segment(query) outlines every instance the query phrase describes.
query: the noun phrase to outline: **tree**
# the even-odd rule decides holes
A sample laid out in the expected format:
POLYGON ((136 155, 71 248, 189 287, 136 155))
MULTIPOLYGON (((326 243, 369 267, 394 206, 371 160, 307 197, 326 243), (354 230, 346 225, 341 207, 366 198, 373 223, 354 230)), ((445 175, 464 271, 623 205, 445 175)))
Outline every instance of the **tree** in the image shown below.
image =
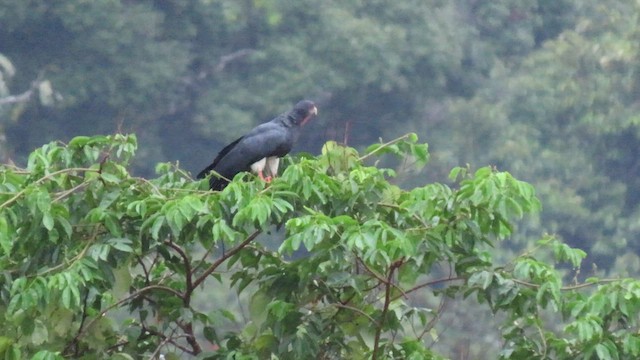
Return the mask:
POLYGON ((439 164, 492 164, 534 184, 548 210, 541 214, 541 225, 547 231, 556 233, 568 243, 586 249, 592 256, 591 260, 604 270, 615 266, 617 257, 630 248, 637 250, 635 239, 640 235, 636 223, 640 200, 637 193, 640 164, 636 155, 640 146, 636 96, 639 49, 637 42, 640 26, 634 13, 638 11, 638 3, 583 1, 576 12, 576 26, 565 31, 512 67, 496 66, 486 87, 472 98, 449 101, 439 117, 447 120, 434 123, 431 145, 442 150, 438 155, 439 164))
POLYGON ((9 143, 16 162, 24 160, 33 148, 55 139, 70 140, 73 136, 128 131, 137 133, 143 148, 133 165, 136 173, 153 176, 153 163, 178 158, 187 169, 204 168, 206 161, 195 155, 232 141, 241 131, 284 110, 302 98, 310 98, 320 104, 322 121, 314 130, 326 136, 305 136, 303 150, 317 152, 326 140, 337 140, 361 147, 382 137, 391 138, 423 127, 424 113, 432 110, 427 104, 461 96, 472 96, 481 87, 495 62, 515 62, 539 44, 538 40, 552 37, 571 22, 569 0, 433 1, 328 1, 319 7, 315 1, 233 0, 146 0, 42 1, 5 0, 0 11, 0 40, 5 54, 19 67, 14 82, 16 88, 25 89, 42 73, 61 95, 54 107, 27 106, 5 130, 9 139, 20 139, 9 143))
POLYGON ((67 144, 51 143, 31 153, 26 169, 4 166, 0 175, 0 260, 3 327, 0 331, 0 353, 7 359, 115 358, 128 359, 140 357, 235 359, 282 358, 390 358, 407 359, 442 358, 428 346, 439 338, 438 320, 444 310, 438 305, 442 299, 474 296, 491 311, 504 317, 501 358, 630 358, 640 356, 640 282, 632 279, 610 280, 590 279, 587 283, 562 286, 562 272, 554 268, 551 261, 565 261, 577 268, 585 254, 550 237, 505 264, 492 259, 492 249, 515 230, 512 221, 540 208, 532 187, 506 173, 483 167, 473 174, 460 167, 451 171, 451 180, 459 180, 457 189, 436 182, 405 191, 389 182, 397 171, 366 165, 379 156, 398 155, 403 165, 424 165, 428 159, 427 146, 419 143, 412 133, 386 143, 374 144, 361 155, 354 149, 327 142, 321 156, 291 159, 281 176, 268 185, 247 174, 239 174, 223 192, 209 192, 205 181, 194 182, 186 172, 169 163, 157 165, 157 179, 133 177, 127 170, 137 144, 134 135, 76 137, 67 144), (223 302, 210 301, 235 290, 248 298, 248 313, 235 313, 223 302))

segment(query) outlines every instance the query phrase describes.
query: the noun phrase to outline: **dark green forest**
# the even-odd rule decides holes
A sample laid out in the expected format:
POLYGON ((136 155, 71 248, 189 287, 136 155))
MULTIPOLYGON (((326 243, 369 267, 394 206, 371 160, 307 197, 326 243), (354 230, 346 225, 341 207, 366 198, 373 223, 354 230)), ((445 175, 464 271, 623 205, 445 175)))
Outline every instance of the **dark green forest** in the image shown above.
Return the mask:
MULTIPOLYGON (((4 0, 0 7, 0 161, 4 166, 0 210, 12 212, 0 219, 0 231, 26 236, 18 224, 20 197, 40 205, 23 208, 39 224, 71 239, 79 227, 101 223, 113 251, 141 255, 155 246, 125 243, 126 234, 147 232, 151 241, 170 248, 161 255, 188 264, 184 249, 161 237, 200 237, 217 216, 229 220, 213 234, 236 239, 214 255, 246 269, 228 281, 241 290, 237 297, 220 290, 214 300, 228 305, 215 326, 205 322, 196 332, 220 350, 217 355, 298 358, 321 336, 283 349, 273 338, 285 338, 275 319, 262 319, 272 333, 238 327, 242 307, 263 305, 283 320, 296 302, 286 297, 266 305, 275 294, 260 287, 271 280, 265 268, 294 267, 295 260, 288 262, 267 253, 277 250, 296 260, 301 248, 326 251, 332 261, 350 258, 371 277, 353 285, 355 294, 333 292, 331 296, 361 298, 377 279, 387 291, 379 310, 342 303, 342 309, 357 308, 361 319, 340 319, 341 324, 355 323, 354 329, 324 330, 342 340, 323 338, 331 349, 315 351, 313 358, 340 358, 351 351, 367 358, 438 358, 470 359, 521 358, 633 358, 640 355, 638 320, 618 319, 617 300, 589 311, 575 303, 612 290, 594 287, 564 303, 558 293, 567 287, 640 275, 640 2, 616 0, 345 0, 63 0, 4 0), (306 126, 283 175, 271 188, 252 188, 247 180, 213 196, 192 179, 222 147, 254 126, 285 111, 302 98, 314 100, 320 115, 306 126), (450 232, 474 243, 447 242, 447 250, 431 243, 421 250, 440 252, 427 260, 408 253, 391 262, 373 256, 357 241, 343 254, 324 243, 360 221, 349 211, 393 223, 390 238, 419 227, 436 229, 434 216, 454 225, 464 213, 476 224, 450 232), (427 350, 419 354, 414 343, 384 342, 385 334, 407 327, 401 320, 384 327, 392 302, 400 286, 418 286, 420 274, 462 280, 468 288, 438 288, 453 299, 440 307, 436 293, 423 294, 423 303, 439 316, 416 315, 409 323, 429 329, 417 342, 427 350), (170 217, 166 206, 147 204, 143 196, 191 193, 184 205, 195 212, 180 221, 170 217), (251 250, 269 259, 268 266, 238 250, 239 258, 226 257, 225 251, 258 235, 248 230, 253 226, 266 236, 267 250, 251 250), (518 280, 532 249, 552 247, 538 260, 558 265, 556 272, 543 267, 518 280), (71 168, 98 171, 102 189, 94 182, 56 178, 71 168), (357 192, 347 193, 323 173, 349 171, 357 192), (578 322, 605 309, 613 314, 588 335, 578 322), (370 319, 379 329, 357 346, 345 341, 370 319), (400 209, 428 208, 425 198, 443 206, 416 219, 400 209), (233 219, 234 203, 254 206, 244 220, 233 219), (518 294, 503 282, 513 274, 515 283, 540 292, 518 294), (273 210, 265 210, 246 199, 269 194, 273 210), (309 181, 311 187, 287 191, 287 180, 309 181), (148 211, 128 209, 127 201, 162 213, 162 222, 148 211), (349 204, 340 212, 326 204, 330 196, 349 204), (96 214, 88 204, 100 207, 106 201, 115 213, 96 214), (72 215, 87 206, 86 224, 72 215), (78 190, 93 192, 83 200, 71 200, 78 190), (55 214, 57 200, 68 201, 68 209, 55 214), (537 300, 507 311, 509 302, 537 300), (190 220, 198 224, 190 234, 183 233, 190 220), (339 151, 338 166, 325 156, 339 151), (535 317, 524 316, 532 307, 542 311, 535 317), (122 195, 109 195, 120 181, 122 195), (57 183, 38 196, 49 179, 57 183), (501 188, 503 199, 486 194, 501 188), (514 273, 498 275, 500 264, 514 273), (290 235, 284 243, 277 235, 284 230, 290 235), (398 289, 391 291, 394 274, 398 276, 398 289), (518 329, 507 328, 509 323, 527 323, 518 329), (526 342, 530 334, 542 334, 538 340, 526 342), (213 217, 194 221, 195 213, 213 217), (443 263, 455 264, 453 276, 443 263), (102 176, 103 166, 110 171, 113 177, 102 176), (629 328, 630 338, 616 331, 629 328), (221 200, 216 206, 206 196, 221 200)), ((49 318, 61 317, 70 323, 44 337, 45 320, 27 330, 14 313, 11 318, 15 327, 0 335, 0 353, 24 346, 23 355, 37 356, 38 344, 61 356, 82 357, 84 320, 44 311, 49 318), (33 348, 7 339, 31 333, 33 348), (66 331, 78 331, 73 341, 57 339, 66 331)), ((17 273, 50 274, 60 259, 41 265, 45 255, 28 260, 8 257, 0 262, 5 275, 2 312, 5 317, 27 303, 13 304, 12 294, 25 285, 10 285, 17 273)), ((167 352, 162 346, 179 345, 176 356, 199 355, 196 345, 174 341, 168 333, 177 326, 133 352, 147 358, 167 352)), ((326 270, 328 289, 344 288, 348 270, 322 260, 304 266, 326 270)), ((145 280, 120 279, 125 259, 95 256, 95 262, 105 261, 119 270, 111 279, 140 289, 163 276, 146 274, 145 280)), ((90 292, 67 295, 66 308, 82 308, 90 298, 99 310, 100 301, 90 292)), ((92 344, 109 355, 117 347, 106 334, 93 334, 92 344)), ((187 304, 197 285, 170 290, 187 304)), ((213 243, 193 240, 193 254, 200 254, 213 243)), ((96 240, 101 231, 81 230, 83 236, 96 240)), ((313 308, 318 294, 312 292, 303 302, 313 308)), ((196 269, 176 270, 173 274, 197 275, 196 269)), ((149 299, 143 298, 130 309, 138 312, 149 299)), ((438 239, 449 241, 448 232, 438 228, 438 239)), ((634 287, 634 306, 640 310, 638 287, 634 287)), ((86 254, 82 246, 66 255, 86 254)), ((381 234, 364 226, 361 233, 381 234)), ((6 254, 8 239, 0 242, 6 254)), ((172 314, 153 314, 175 320, 172 314)))

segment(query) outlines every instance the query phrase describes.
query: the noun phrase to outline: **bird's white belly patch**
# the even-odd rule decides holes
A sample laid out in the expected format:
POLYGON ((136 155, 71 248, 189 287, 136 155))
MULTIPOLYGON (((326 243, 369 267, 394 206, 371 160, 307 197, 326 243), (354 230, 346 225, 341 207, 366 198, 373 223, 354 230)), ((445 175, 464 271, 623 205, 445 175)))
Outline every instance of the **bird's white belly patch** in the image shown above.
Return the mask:
POLYGON ((266 168, 270 176, 275 177, 277 176, 279 166, 279 162, 280 158, 276 156, 272 156, 274 157, 270 157, 266 158, 266 168))
POLYGON ((267 158, 262 158, 262 159, 252 164, 251 165, 250 167, 252 172, 256 174, 257 174, 263 171, 265 167, 267 158))

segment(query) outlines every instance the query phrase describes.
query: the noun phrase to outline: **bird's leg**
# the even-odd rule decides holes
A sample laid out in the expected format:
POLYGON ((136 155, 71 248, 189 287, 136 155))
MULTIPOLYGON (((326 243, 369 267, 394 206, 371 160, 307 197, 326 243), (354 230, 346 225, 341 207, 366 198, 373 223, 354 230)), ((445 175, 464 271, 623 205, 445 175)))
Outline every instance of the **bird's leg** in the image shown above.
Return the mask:
POLYGON ((266 158, 266 164, 265 169, 269 175, 267 177, 267 182, 269 182, 274 178, 277 176, 278 169, 280 157, 274 156, 266 158))
POLYGON ((272 179, 272 177, 271 176, 267 176, 265 177, 262 170, 259 170, 258 173, 259 178, 264 181, 268 183, 270 183, 272 179))

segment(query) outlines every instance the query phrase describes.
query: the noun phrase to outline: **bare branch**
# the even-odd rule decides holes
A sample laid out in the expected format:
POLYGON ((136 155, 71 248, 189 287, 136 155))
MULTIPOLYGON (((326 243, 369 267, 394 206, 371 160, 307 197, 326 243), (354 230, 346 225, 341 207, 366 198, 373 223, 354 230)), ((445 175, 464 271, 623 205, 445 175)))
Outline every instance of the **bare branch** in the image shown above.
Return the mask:
POLYGON ((30 88, 30 89, 18 95, 12 95, 2 98, 0 98, 0 106, 3 105, 26 102, 30 100, 33 94, 35 89, 34 88, 30 88))
POLYGON ((231 62, 243 57, 245 57, 255 52, 257 50, 253 49, 245 48, 246 49, 241 49, 226 55, 220 57, 219 61, 214 68, 214 72, 218 73, 219 72, 223 71, 226 66, 231 62))
POLYGON ((16 95, 11 95, 0 99, 0 106, 5 105, 27 102, 31 99, 35 92, 43 81, 42 79, 45 73, 40 73, 36 79, 32 82, 30 88, 24 92, 20 94, 16 95))

